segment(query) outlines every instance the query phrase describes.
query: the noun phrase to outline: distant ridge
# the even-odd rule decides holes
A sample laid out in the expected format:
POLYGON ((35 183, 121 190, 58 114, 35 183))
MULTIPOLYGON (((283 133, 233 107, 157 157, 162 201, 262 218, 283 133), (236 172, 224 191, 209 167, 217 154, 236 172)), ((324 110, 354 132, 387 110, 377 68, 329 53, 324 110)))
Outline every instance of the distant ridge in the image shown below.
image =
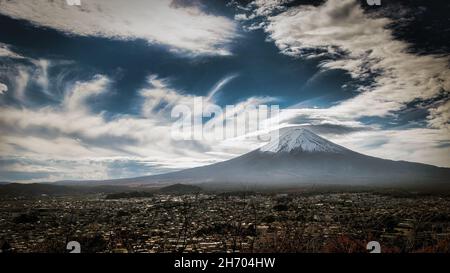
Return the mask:
POLYGON ((34 183, 30 184, 10 183, 5 184, 0 184, 0 197, 13 197, 22 196, 29 197, 46 195, 51 196, 78 195, 98 193, 110 193, 122 191, 129 190, 129 187, 119 186, 94 186, 90 187, 69 185, 58 185, 46 183, 34 183))
POLYGON ((178 194, 197 193, 201 192, 202 190, 202 188, 194 185, 176 184, 172 185, 170 185, 159 189, 158 192, 163 193, 178 194))

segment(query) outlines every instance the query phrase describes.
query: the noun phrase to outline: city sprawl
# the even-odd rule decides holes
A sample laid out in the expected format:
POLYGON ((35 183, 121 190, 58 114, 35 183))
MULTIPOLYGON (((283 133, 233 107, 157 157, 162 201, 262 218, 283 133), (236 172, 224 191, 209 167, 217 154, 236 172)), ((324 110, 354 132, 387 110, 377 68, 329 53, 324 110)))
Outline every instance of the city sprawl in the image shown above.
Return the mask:
POLYGON ((368 192, 305 194, 297 193, 281 194, 241 192, 236 193, 156 194, 141 198, 112 198, 101 194, 77 196, 26 198, 8 198, 0 201, 0 246, 4 252, 67 252, 66 245, 68 241, 78 241, 81 245, 81 252, 131 253, 190 252, 209 253, 244 252, 367 252, 366 243, 374 240, 380 242, 383 252, 450 252, 450 198, 443 196, 401 196, 368 192))

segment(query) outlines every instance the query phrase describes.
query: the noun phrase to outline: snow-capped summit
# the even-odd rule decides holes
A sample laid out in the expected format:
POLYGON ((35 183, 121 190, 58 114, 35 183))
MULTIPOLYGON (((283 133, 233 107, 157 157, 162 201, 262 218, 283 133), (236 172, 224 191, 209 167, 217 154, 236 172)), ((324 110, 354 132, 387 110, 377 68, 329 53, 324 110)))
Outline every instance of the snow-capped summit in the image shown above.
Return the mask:
POLYGON ((350 150, 343 147, 333 143, 321 137, 306 129, 297 127, 288 127, 280 130, 279 137, 277 137, 270 142, 264 146, 260 148, 261 152, 279 153, 288 152, 286 153, 309 152, 318 152, 339 153, 343 153, 350 150))

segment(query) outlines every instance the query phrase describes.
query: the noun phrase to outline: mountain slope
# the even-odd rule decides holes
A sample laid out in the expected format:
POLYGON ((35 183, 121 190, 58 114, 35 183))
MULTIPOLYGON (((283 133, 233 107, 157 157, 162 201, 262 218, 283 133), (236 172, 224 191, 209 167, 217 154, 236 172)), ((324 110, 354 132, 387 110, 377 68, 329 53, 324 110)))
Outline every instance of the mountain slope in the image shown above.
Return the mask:
POLYGON ((181 183, 186 184, 203 184, 211 186, 263 186, 267 187, 274 186, 316 184, 329 185, 333 184, 350 185, 373 185, 438 184, 442 183, 448 184, 450 175, 450 169, 423 164, 400 161, 386 160, 361 154, 333 143, 305 129, 299 128, 288 128, 281 131, 279 137, 261 148, 236 158, 211 165, 194 168, 166 174, 118 180, 89 182, 97 184, 134 185, 161 185, 181 183))

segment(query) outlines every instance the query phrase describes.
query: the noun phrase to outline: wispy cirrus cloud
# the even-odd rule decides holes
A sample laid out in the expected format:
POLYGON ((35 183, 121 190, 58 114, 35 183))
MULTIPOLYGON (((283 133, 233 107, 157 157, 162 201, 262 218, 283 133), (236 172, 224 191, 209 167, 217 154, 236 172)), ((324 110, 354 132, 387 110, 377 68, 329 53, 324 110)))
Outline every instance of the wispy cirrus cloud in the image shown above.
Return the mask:
POLYGON ((434 128, 441 128, 446 129, 449 133, 450 131, 450 100, 449 100, 442 102, 436 107, 430 109, 429 112, 428 121, 430 126, 434 128))
MULTIPOLYGON (((408 44, 394 38, 388 26, 392 21, 381 14, 366 14, 357 0, 328 0, 324 4, 316 6, 303 6, 287 8, 282 4, 290 1, 255 1, 251 3, 253 17, 264 16, 263 28, 279 48, 281 53, 295 57, 310 58, 323 58, 321 65, 322 69, 341 69, 347 71, 355 80, 370 80, 359 86, 359 94, 332 107, 329 111, 342 118, 352 119, 368 116, 387 116, 406 107, 407 103, 416 100, 425 100, 433 98, 443 93, 449 94, 450 86, 450 80, 449 57, 438 55, 417 55, 410 52, 408 44)), ((437 123, 432 121, 440 111, 434 111, 434 115, 430 116, 430 123, 437 123)))
MULTIPOLYGON (((22 168, 21 175, 28 172, 36 173, 36 167, 41 165, 50 160, 54 163, 49 166, 58 170, 49 172, 40 180, 81 179, 104 179, 122 177, 126 177, 126 172, 122 173, 113 172, 114 176, 108 172, 110 164, 118 161, 146 165, 139 174, 148 174, 161 172, 161 170, 178 169, 204 164, 218 159, 202 154, 207 147, 200 148, 188 143, 184 145, 173 142, 170 136, 171 121, 158 115, 140 116, 122 115, 109 120, 102 114, 92 113, 87 100, 103 95, 109 90, 110 79, 104 76, 97 75, 90 81, 76 83, 68 90, 58 105, 41 107, 32 109, 25 107, 5 107, 1 108, 0 126, 2 133, 0 144, 0 151, 3 160, 11 160, 15 162, 19 159, 27 158, 27 168, 22 168), (72 164, 77 167, 68 168, 72 164), (86 162, 96 162, 90 165, 86 162)), ((8 168, 8 172, 2 172, 4 176, 13 169, 8 168)), ((144 102, 149 98, 143 97, 144 102)))
POLYGON ((339 144, 359 152, 369 155, 387 159, 408 161, 425 163, 443 167, 450 167, 450 142, 446 129, 410 128, 402 130, 389 129, 385 130, 371 130, 360 131, 349 134, 336 136, 337 135, 329 135, 328 138, 339 144))
POLYGON ((36 25, 53 28, 72 35, 94 36, 125 40, 144 39, 153 44, 160 44, 168 47, 172 50, 177 52, 198 55, 231 55, 229 45, 237 36, 235 23, 226 17, 213 15, 205 12, 197 5, 180 5, 170 0, 134 0, 130 1, 110 0, 96 0, 82 1, 80 6, 73 6, 67 5, 66 0, 32 0, 28 1, 12 0, 0 0, 0 13, 14 18, 27 20, 36 25))
POLYGON ((219 92, 220 92, 223 87, 227 84, 234 79, 240 75, 237 74, 234 74, 227 76, 220 80, 210 91, 208 95, 208 100, 210 100, 219 92))
POLYGON ((2 83, 0 83, 0 95, 1 95, 7 92, 8 90, 8 86, 2 83))
MULTIPOLYGON (((65 88, 60 96, 54 96, 54 104, 28 105, 33 100, 26 91, 26 87, 32 82, 39 85, 38 79, 45 77, 44 69, 37 69, 35 74, 28 73, 34 67, 46 67, 47 61, 28 59, 28 67, 24 64, 19 67, 22 73, 14 73, 10 76, 16 83, 12 90, 13 96, 20 97, 21 105, 3 105, 0 111, 0 129, 2 133, 0 141, 0 160, 9 163, 0 170, 0 179, 8 180, 15 176, 17 181, 43 181, 67 179, 104 179, 153 174, 213 163, 236 156, 245 151, 249 147, 220 145, 222 139, 205 141, 191 140, 173 140, 171 133, 173 122, 170 111, 177 105, 184 105, 193 108, 194 99, 202 99, 204 108, 217 106, 214 97, 190 95, 171 87, 170 80, 153 75, 148 76, 148 84, 138 91, 140 111, 136 114, 119 114, 111 117, 106 113, 92 108, 91 100, 100 100, 111 91, 115 79, 102 75, 96 75, 87 81, 65 81, 65 88), (125 166, 123 172, 115 171, 113 166, 125 166)), ((251 97, 241 102, 236 106, 240 109, 266 101, 251 97)), ((212 88, 217 93, 231 78, 225 77, 212 88)), ((218 116, 210 122, 223 118, 218 116)))
POLYGON ((12 58, 16 59, 20 59, 24 58, 24 57, 16 53, 11 50, 10 49, 8 45, 1 43, 0 44, 0 57, 12 58))

